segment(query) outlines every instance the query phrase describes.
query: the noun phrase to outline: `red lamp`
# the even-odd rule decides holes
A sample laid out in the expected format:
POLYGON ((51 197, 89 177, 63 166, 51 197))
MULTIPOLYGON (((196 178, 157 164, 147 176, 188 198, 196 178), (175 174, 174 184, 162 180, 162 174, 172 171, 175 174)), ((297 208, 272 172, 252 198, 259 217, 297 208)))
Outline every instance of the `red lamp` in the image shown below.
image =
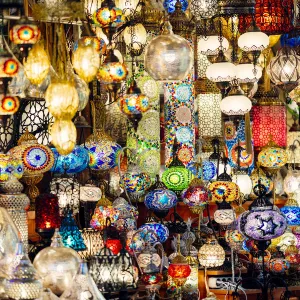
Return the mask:
MULTIPOLYGON (((294 7, 293 0, 256 0, 255 9, 255 16, 254 16, 256 24, 260 29, 263 32, 269 35, 274 35, 281 34, 289 32, 293 29, 293 24, 292 22, 294 14, 294 7)), ((246 31, 249 26, 252 25, 253 19, 253 15, 241 15, 239 18, 239 31, 243 33, 246 31)))
POLYGON ((252 108, 253 124, 252 130, 254 145, 254 147, 261 147, 265 146, 268 142, 271 134, 275 143, 281 147, 285 147, 287 143, 287 128, 285 120, 286 120, 286 110, 285 106, 275 105, 270 106, 255 106, 252 108))
POLYGON ((168 273, 172 278, 176 280, 177 279, 185 279, 190 275, 191 271, 191 269, 189 265, 184 263, 171 263, 168 269, 168 273))
POLYGON ((121 241, 118 239, 108 239, 105 244, 106 247, 111 250, 114 255, 120 254, 118 253, 121 251, 122 247, 121 241))
POLYGON ((36 227, 36 232, 43 238, 44 246, 50 245, 51 241, 51 238, 54 233, 55 229, 60 227, 61 221, 59 211, 58 198, 55 194, 45 193, 40 195, 36 197, 35 206, 36 204, 36 217, 35 221, 36 227))

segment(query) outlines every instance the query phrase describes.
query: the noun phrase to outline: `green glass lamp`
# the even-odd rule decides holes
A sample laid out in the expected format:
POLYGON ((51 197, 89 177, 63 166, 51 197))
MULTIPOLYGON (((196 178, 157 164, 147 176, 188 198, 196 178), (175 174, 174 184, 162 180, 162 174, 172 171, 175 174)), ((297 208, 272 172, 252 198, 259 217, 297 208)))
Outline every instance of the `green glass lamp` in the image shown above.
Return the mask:
POLYGON ((168 189, 173 191, 179 196, 182 191, 188 187, 190 183, 193 178, 193 173, 186 168, 185 168, 184 164, 179 160, 177 155, 178 145, 176 140, 175 138, 173 149, 173 160, 167 169, 163 172, 162 177, 162 181, 168 189))

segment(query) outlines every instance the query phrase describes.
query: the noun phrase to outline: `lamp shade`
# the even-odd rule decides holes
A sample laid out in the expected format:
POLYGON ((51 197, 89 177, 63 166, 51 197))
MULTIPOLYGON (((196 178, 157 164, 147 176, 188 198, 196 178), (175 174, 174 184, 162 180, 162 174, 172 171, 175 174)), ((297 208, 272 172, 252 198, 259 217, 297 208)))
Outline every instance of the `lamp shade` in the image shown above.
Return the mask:
POLYGON ((153 243, 157 241, 163 243, 167 240, 169 236, 169 232, 168 228, 164 225, 160 223, 157 223, 153 222, 151 223, 147 223, 143 225, 139 228, 147 233, 147 237, 146 237, 149 242, 153 243), (156 234, 155 236, 153 233, 153 232, 156 234))
POLYGON ((3 115, 12 115, 18 111, 20 104, 19 98, 15 96, 0 94, 0 116, 3 115))
POLYGON ((104 246, 102 236, 100 231, 93 230, 92 228, 84 228, 82 231, 82 235, 84 242, 86 246, 86 250, 82 251, 79 252, 80 257, 83 259, 89 260, 91 257, 99 253, 100 251, 104 246))
POLYGON ((126 45, 129 46, 135 50, 138 50, 146 44, 147 37, 147 33, 145 28, 143 24, 139 23, 137 25, 131 26, 126 27, 123 33, 124 40, 126 45))
POLYGON ((79 173, 86 169, 88 167, 89 161, 89 155, 87 150, 83 146, 77 145, 76 145, 70 154, 66 155, 60 155, 56 149, 55 148, 51 148, 52 151, 54 155, 55 160, 53 166, 50 171, 56 173, 64 174, 65 173, 70 174, 74 174, 79 173))
POLYGON ((24 173, 24 169, 23 165, 22 160, 15 157, 11 155, 5 154, 0 154, 0 182, 3 182, 9 180, 10 176, 12 175, 18 179, 20 179, 24 173))
POLYGON ((227 202, 230 202, 236 200, 240 197, 240 193, 238 185, 236 183, 228 181, 216 181, 211 183, 208 187, 208 188, 211 192, 213 201, 219 201, 217 202, 223 201, 224 197, 227 202))
POLYGON ((18 62, 14 59, 8 54, 5 53, 5 55, 1 55, 0 60, 0 78, 10 78, 16 76, 19 70, 19 66, 18 62))
POLYGON ((200 248, 198 253, 198 257, 200 265, 210 268, 213 267, 217 267, 223 265, 223 264, 225 260, 225 253, 224 249, 220 246, 216 240, 210 240, 200 248))
POLYGON ((238 79, 239 83, 243 83, 256 82, 262 77, 262 68, 259 66, 255 66, 254 64, 250 63, 241 63, 237 65, 236 66, 236 78, 238 79))
POLYGON ((217 209, 214 213, 214 221, 219 224, 223 226, 227 226, 233 223, 236 217, 236 215, 233 209, 217 209))
POLYGON ((246 196, 250 195, 250 194, 252 190, 252 183, 251 179, 247 173, 243 172, 238 172, 238 173, 233 175, 232 178, 233 182, 234 182, 239 186, 240 192, 246 196))
POLYGON ((119 154, 121 150, 121 146, 114 142, 110 136, 106 134, 103 130, 97 130, 94 134, 87 138, 85 143, 85 147, 88 151, 89 155, 89 167, 93 170, 98 171, 96 170, 103 171, 108 170, 116 166, 119 154))
MULTIPOLYGON (((220 37, 219 35, 210 35, 206 37, 200 37, 198 40, 198 45, 197 51, 202 54, 204 55, 211 56, 218 55, 220 48, 221 48, 220 37)), ((224 37, 222 37, 222 49, 225 53, 227 51, 229 47, 229 43, 227 39, 224 37)))
POLYGON ((168 269, 168 274, 174 279, 182 279, 186 278, 190 275, 191 271, 191 268, 189 264, 183 264, 177 263, 179 264, 173 263, 171 263, 168 269))
POLYGON ((60 215, 59 212, 58 197, 56 195, 52 194, 41 194, 36 198, 35 203, 36 215, 35 222, 37 231, 38 230, 53 230, 53 233, 55 229, 60 227, 61 221, 60 215))
POLYGON ((125 20, 125 16, 124 16, 122 11, 120 8, 114 7, 109 6, 109 5, 108 1, 103 1, 100 8, 95 11, 93 15, 93 21, 95 25, 104 28, 108 27, 117 28, 124 24, 125 20))
POLYGON ((211 18, 218 13, 218 1, 216 0, 192 0, 190 4, 191 6, 191 11, 193 15, 198 21, 202 19, 209 19, 211 18))
POLYGON ((243 95, 230 95, 226 97, 221 101, 220 106, 222 112, 227 115, 244 115, 251 110, 252 106, 252 104, 249 98, 243 95))
POLYGON ((285 205, 281 208, 280 209, 281 213, 286 217, 287 223, 290 226, 299 226, 300 224, 300 209, 299 205, 296 200, 292 199, 288 199, 285 205))
POLYGON ((266 69, 269 76, 272 82, 276 85, 285 89, 290 92, 294 88, 296 87, 298 82, 300 78, 300 56, 298 56, 295 50, 287 47, 283 47, 277 52, 276 56, 271 59, 269 64, 266 69))
POLYGON ((145 69, 153 79, 163 81, 177 81, 185 79, 192 67, 193 61, 193 52, 187 40, 178 35, 173 34, 171 25, 166 21, 163 27, 162 34, 152 39, 146 47, 144 60, 145 64, 145 69))
POLYGON ((39 40, 41 33, 39 27, 35 23, 31 21, 26 17, 22 16, 14 26, 10 29, 9 34, 10 39, 14 44, 21 45, 25 45, 29 44, 30 45, 34 44, 39 40))
POLYGON ((168 210, 173 207, 176 206, 177 202, 177 195, 173 192, 167 189, 163 188, 158 188, 148 192, 145 198, 144 202, 147 208, 153 210, 157 211, 164 210, 168 210))
POLYGON ((206 73, 206 77, 210 80, 214 82, 228 82, 232 81, 235 77, 236 76, 235 65, 229 62, 223 61, 225 62, 217 62, 212 64, 207 67, 206 73))
POLYGON ((238 39, 238 45, 242 50, 247 52, 252 51, 262 51, 268 47, 269 43, 269 39, 268 35, 263 32, 256 30, 252 30, 254 31, 249 31, 242 34, 238 39))
POLYGON ((287 163, 287 155, 286 150, 275 145, 274 146, 270 145, 265 147, 259 152, 258 157, 258 161, 261 165, 262 166, 271 169, 278 169, 287 163))
POLYGON ((38 144, 37 139, 31 134, 27 131, 26 133, 22 135, 18 142, 18 146, 14 147, 8 152, 15 157, 19 157, 22 159, 24 167, 24 175, 34 175, 41 174, 50 170, 53 165, 54 161, 54 156, 51 150, 47 147, 43 145, 38 144))
POLYGON ((296 172, 290 169, 289 169, 287 174, 285 178, 284 179, 284 191, 289 195, 293 194, 299 187, 300 189, 300 183, 296 172))

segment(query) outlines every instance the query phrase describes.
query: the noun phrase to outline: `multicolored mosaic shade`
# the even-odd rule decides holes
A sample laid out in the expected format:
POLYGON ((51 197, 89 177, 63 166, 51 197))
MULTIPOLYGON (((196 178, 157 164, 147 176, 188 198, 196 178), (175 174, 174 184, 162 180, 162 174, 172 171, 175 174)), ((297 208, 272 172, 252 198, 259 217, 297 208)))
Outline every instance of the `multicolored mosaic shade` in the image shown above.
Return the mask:
POLYGON ((253 122, 252 133, 253 137, 254 147, 262 147, 266 145, 269 140, 271 135, 278 146, 285 147, 287 143, 287 135, 286 114, 286 110, 285 106, 275 105, 277 106, 253 106, 252 110, 253 122))
POLYGON ((164 92, 165 108, 165 128, 166 156, 165 163, 167 167, 172 160, 171 155, 175 138, 176 136, 177 143, 180 145, 177 153, 179 159, 187 168, 191 167, 195 153, 194 142, 195 144, 195 122, 194 99, 194 93, 193 78, 189 75, 186 80, 178 83, 166 83, 164 92))
POLYGON ((224 149, 225 151, 225 155, 229 161, 229 165, 234 168, 238 168, 238 159, 239 155, 238 151, 238 146, 242 147, 241 153, 239 158, 240 162, 239 162, 241 170, 246 170, 250 175, 254 167, 254 154, 249 154, 246 150, 245 124, 243 120, 239 123, 237 130, 235 125, 232 121, 228 121, 224 123, 225 145, 224 149))

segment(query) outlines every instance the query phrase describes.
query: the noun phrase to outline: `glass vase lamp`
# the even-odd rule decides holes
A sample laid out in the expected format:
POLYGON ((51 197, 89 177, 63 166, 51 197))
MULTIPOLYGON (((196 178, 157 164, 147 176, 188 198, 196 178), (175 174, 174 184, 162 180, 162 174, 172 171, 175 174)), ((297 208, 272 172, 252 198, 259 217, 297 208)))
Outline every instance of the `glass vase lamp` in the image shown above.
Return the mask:
POLYGON ((42 280, 44 288, 50 288, 53 293, 58 296, 62 295, 64 291, 71 287, 73 283, 73 279, 77 273, 80 265, 80 258, 76 251, 70 248, 64 247, 58 229, 56 229, 54 234, 52 240, 51 246, 44 249, 40 251, 34 259, 33 264, 42 280))
POLYGON ((84 228, 82 231, 82 235, 84 242, 86 246, 86 250, 82 251, 79 252, 80 257, 84 260, 89 261, 92 256, 97 255, 104 246, 104 244, 102 236, 100 231, 95 230, 91 228, 84 228))
POLYGON ((217 240, 213 239, 209 239, 206 244, 205 244, 199 249, 198 256, 199 261, 200 265, 204 267, 205 271, 205 278, 206 294, 207 294, 205 299, 217 299, 215 294, 211 292, 210 292, 207 281, 207 268, 212 268, 220 266, 222 266, 225 260, 225 252, 223 248, 218 244, 217 240))
POLYGON ((13 268, 11 272, 7 281, 6 288, 5 286, 6 293, 10 299, 23 300, 35 299, 39 298, 43 289, 42 283, 39 277, 37 272, 26 254, 26 251, 22 243, 18 243, 17 249, 16 256, 21 258, 17 266, 13 268))

